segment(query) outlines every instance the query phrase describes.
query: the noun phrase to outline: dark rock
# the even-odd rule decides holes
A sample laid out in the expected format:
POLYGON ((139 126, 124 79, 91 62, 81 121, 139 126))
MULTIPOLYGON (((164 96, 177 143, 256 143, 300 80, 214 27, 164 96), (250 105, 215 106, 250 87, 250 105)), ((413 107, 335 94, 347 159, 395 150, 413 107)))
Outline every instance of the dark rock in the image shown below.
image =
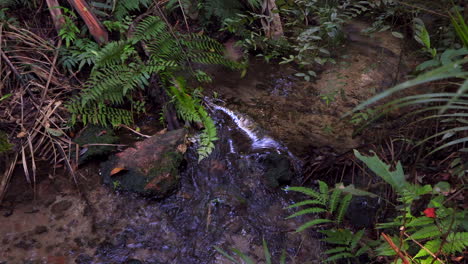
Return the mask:
MULTIPOLYGON (((108 128, 99 126, 90 125, 77 137, 73 141, 80 145, 91 144, 113 144, 118 142, 118 138, 115 134, 112 128, 108 128)), ((79 159, 79 163, 81 164, 94 157, 99 156, 103 156, 107 155, 116 149, 114 146, 90 146, 82 150, 79 159)))
POLYGON ((144 263, 139 260, 135 259, 130 259, 126 261, 125 264, 142 264, 144 263))
POLYGON ((25 239, 14 245, 15 247, 20 248, 25 250, 29 250, 36 246, 37 242, 35 239, 29 239, 31 240, 25 239))
POLYGON ((93 262, 93 258, 90 256, 86 254, 81 254, 75 259, 75 263, 78 264, 91 264, 93 262))
POLYGON ((264 176, 266 180, 266 184, 270 187, 274 188, 279 186, 284 185, 290 184, 294 176, 294 171, 291 164, 289 157, 287 155, 276 153, 269 153, 260 160, 263 165, 265 170, 264 176))
POLYGON ((354 196, 351 201, 347 211, 346 216, 349 220, 352 225, 358 228, 372 228, 376 221, 376 211, 379 207, 378 202, 378 198, 372 198, 364 196, 354 196))
POLYGON ((52 205, 51 210, 51 212, 55 215, 60 215, 64 213, 64 211, 68 210, 72 205, 72 202, 65 200, 58 202, 52 205))
POLYGON ((34 229, 34 233, 37 234, 42 234, 48 232, 48 228, 45 226, 38 226, 34 229))
POLYGON ((102 165, 101 173, 103 178, 104 183, 109 185, 116 189, 120 190, 129 191, 157 198, 163 198, 175 190, 179 183, 179 167, 183 159, 183 152, 185 148, 181 147, 184 143, 186 132, 183 128, 162 134, 158 134, 143 141, 137 143, 134 148, 129 148, 118 154, 110 160, 102 165))

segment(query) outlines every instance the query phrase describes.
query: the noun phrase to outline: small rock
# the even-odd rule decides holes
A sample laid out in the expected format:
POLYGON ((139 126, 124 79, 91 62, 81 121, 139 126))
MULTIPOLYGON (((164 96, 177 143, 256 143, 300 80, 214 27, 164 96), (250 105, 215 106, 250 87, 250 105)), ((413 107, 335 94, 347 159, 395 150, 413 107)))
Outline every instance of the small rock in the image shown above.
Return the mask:
POLYGON ((42 234, 48 232, 48 228, 45 226, 38 226, 34 229, 34 233, 37 234, 42 234))
POLYGON ((75 263, 78 264, 91 264, 93 260, 94 259, 90 256, 86 254, 81 254, 75 259, 75 263))
POLYGON ((69 209, 72 206, 72 202, 65 200, 58 202, 52 205, 51 210, 51 212, 55 215, 60 215, 65 211, 69 209))

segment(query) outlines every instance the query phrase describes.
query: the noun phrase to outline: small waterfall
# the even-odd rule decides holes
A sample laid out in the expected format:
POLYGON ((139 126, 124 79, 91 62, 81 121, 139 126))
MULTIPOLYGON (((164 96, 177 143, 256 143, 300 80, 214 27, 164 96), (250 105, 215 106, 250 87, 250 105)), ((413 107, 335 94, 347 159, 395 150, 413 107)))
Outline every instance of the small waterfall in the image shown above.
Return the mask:
MULTIPOLYGON (((224 113, 229 116, 236 125, 252 142, 251 144, 252 150, 273 150, 279 153, 283 153, 287 154, 290 158, 295 168, 296 172, 300 171, 302 166, 300 160, 293 154, 288 150, 288 148, 268 135, 262 129, 258 127, 255 122, 248 117, 242 114, 233 111, 225 107, 216 104, 212 102, 213 101, 205 97, 205 101, 209 107, 216 111, 220 111, 224 113)), ((234 151, 233 143, 231 139, 229 139, 229 143, 231 152, 232 154, 234 151)))

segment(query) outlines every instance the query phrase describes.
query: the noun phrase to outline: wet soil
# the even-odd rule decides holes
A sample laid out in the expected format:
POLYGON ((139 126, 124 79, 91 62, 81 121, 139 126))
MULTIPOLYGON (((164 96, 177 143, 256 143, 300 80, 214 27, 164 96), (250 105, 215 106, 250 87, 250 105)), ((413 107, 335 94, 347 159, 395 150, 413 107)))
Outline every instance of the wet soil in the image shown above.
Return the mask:
POLYGON ((290 66, 267 63, 259 59, 250 62, 248 74, 243 79, 236 73, 220 69, 214 71, 217 77, 212 85, 206 87, 206 94, 210 95, 215 94, 226 102, 227 107, 250 116, 262 128, 268 130, 273 137, 285 143, 293 153, 299 155, 307 153, 313 148, 330 147, 336 152, 341 153, 361 145, 366 142, 361 138, 352 136, 354 128, 352 124, 341 119, 343 115, 367 99, 396 84, 408 71, 409 58, 406 54, 402 54, 403 43, 388 32, 382 32, 367 36, 359 33, 368 26, 362 22, 354 22, 346 27, 348 40, 337 53, 336 64, 326 64, 317 79, 309 82, 295 76, 294 74, 301 71, 290 66))

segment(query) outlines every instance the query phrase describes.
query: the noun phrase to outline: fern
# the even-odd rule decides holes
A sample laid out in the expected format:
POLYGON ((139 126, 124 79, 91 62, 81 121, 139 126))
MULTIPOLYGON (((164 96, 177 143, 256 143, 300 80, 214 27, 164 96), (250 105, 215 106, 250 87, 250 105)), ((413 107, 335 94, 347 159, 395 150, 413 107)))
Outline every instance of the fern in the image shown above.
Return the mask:
POLYGON ((314 199, 311 199, 302 201, 288 206, 287 209, 295 208, 313 204, 314 206, 299 211, 287 217, 288 219, 308 214, 312 214, 327 213, 331 219, 320 218, 308 222, 299 227, 296 231, 299 232, 318 224, 327 223, 331 223, 340 224, 349 206, 352 196, 351 194, 345 195, 341 201, 342 193, 340 189, 336 188, 330 193, 328 185, 322 181, 318 181, 319 185, 319 192, 309 188, 303 187, 288 187, 285 191, 293 191, 302 193, 314 199))
MULTIPOLYGON (((177 84, 167 87, 167 91, 172 97, 180 118, 189 122, 201 122, 205 128, 199 138, 200 147, 198 149, 200 160, 208 156, 214 148, 214 143, 217 139, 215 124, 203 107, 198 97, 190 95, 191 92, 186 89, 186 83, 179 78, 174 78, 181 72, 194 76, 200 75, 202 80, 210 80, 209 76, 199 71, 193 71, 191 66, 193 63, 218 64, 234 69, 240 68, 240 64, 231 61, 223 57, 223 45, 208 37, 189 34, 171 33, 161 18, 154 16, 148 16, 135 25, 135 30, 129 33, 130 38, 109 43, 100 49, 93 50, 94 59, 90 60, 87 56, 81 61, 80 65, 85 62, 95 64, 84 89, 77 98, 71 101, 68 106, 71 114, 73 123, 80 120, 84 122, 96 122, 105 125, 109 123, 115 125, 120 121, 127 124, 132 122, 131 112, 116 108, 129 102, 134 105, 133 95, 135 91, 144 89, 149 83, 149 79, 154 73, 159 75, 163 86, 168 84, 175 79, 177 84), (141 56, 137 51, 136 46, 143 43, 148 56, 141 56), (116 117, 117 113, 123 114, 121 120, 116 117)), ((129 10, 133 10, 130 6, 126 6, 129 10)), ((71 62, 70 66, 77 65, 71 62)), ((128 1, 122 1, 124 5, 128 1)))
POLYGON ((199 145, 198 147, 199 161, 207 157, 212 152, 215 147, 214 142, 218 139, 215 124, 201 104, 200 99, 196 97, 197 92, 192 96, 189 95, 186 90, 187 85, 185 80, 179 77, 175 81, 173 86, 171 86, 169 92, 173 99, 177 112, 182 119, 188 122, 199 122, 203 124, 204 128, 203 132, 199 135, 199 145))
POLYGON ((360 246, 359 243, 364 235, 364 230, 361 230, 355 233, 354 233, 347 229, 333 229, 329 230, 322 230, 318 232, 325 234, 326 238, 320 240, 328 243, 333 245, 334 247, 324 252, 326 254, 330 256, 324 262, 329 262, 345 258, 356 258, 360 256, 369 250, 369 247, 366 245, 360 246))

